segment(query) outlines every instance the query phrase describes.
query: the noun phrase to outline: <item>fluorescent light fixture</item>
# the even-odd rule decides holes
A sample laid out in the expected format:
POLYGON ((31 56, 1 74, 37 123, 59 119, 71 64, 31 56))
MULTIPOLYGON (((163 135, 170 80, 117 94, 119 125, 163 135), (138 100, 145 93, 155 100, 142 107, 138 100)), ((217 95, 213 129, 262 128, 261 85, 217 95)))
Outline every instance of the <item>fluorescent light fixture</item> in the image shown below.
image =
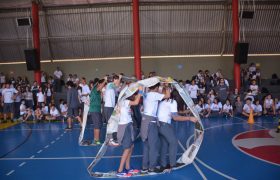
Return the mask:
MULTIPOLYGON (((41 60, 41 63, 60 62, 70 62, 89 61, 94 61, 113 60, 132 60, 135 58, 132 56, 128 56, 126 57, 115 57, 97 58, 89 58, 71 59, 66 59, 48 60, 41 60)), ((189 58, 206 57, 204 58, 211 57, 232 57, 235 55, 231 54, 225 54, 221 55, 221 54, 207 54, 205 55, 173 55, 155 56, 141 56, 142 59, 156 59, 175 58, 189 58)), ((280 54, 248 54, 248 56, 252 57, 256 57, 261 56, 259 57, 268 56, 280 56, 280 54)), ((20 64, 24 64, 27 62, 23 61, 18 61, 16 62, 10 62, 0 63, 0 65, 7 65, 20 64)))

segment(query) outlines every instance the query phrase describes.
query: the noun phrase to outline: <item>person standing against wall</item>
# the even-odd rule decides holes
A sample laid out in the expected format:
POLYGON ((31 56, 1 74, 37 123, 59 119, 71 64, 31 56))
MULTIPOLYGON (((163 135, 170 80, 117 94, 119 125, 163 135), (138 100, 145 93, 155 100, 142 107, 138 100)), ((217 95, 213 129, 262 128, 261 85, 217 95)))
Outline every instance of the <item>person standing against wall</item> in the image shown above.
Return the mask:
POLYGON ((14 100, 15 96, 18 92, 15 88, 11 88, 9 83, 8 83, 4 86, 6 87, 2 90, 2 94, 3 98, 2 99, 3 107, 4 121, 8 120, 7 119, 7 114, 10 113, 10 117, 12 121, 13 120, 14 114, 14 100))
POLYGON ((57 67, 56 71, 54 71, 54 80, 55 92, 61 92, 61 87, 62 89, 61 85, 61 82, 63 74, 61 70, 60 71, 60 67, 57 67))

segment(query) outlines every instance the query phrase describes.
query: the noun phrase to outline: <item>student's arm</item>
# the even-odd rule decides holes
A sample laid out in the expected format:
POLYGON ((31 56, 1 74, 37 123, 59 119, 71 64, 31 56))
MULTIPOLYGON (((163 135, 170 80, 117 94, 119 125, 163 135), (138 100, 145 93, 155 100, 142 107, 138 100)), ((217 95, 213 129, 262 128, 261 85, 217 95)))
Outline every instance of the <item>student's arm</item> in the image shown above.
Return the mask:
POLYGON ((139 88, 139 92, 137 96, 136 96, 134 101, 130 101, 129 104, 130 106, 134 106, 139 104, 141 97, 141 96, 143 93, 143 87, 141 86, 139 86, 138 90, 139 88))
POLYGON ((195 117, 180 116, 180 115, 173 114, 172 117, 173 120, 178 121, 191 121, 195 123, 199 120, 195 117))

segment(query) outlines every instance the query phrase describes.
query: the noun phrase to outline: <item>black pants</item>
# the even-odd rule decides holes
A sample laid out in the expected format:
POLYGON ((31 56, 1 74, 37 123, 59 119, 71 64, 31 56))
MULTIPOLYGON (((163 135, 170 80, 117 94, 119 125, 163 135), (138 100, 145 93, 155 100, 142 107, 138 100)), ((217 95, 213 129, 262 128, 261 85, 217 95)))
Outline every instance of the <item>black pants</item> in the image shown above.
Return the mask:
POLYGON ((20 116, 20 108, 21 102, 17 102, 13 103, 15 104, 14 108, 15 107, 14 111, 15 115, 14 113, 14 118, 18 119, 20 116))

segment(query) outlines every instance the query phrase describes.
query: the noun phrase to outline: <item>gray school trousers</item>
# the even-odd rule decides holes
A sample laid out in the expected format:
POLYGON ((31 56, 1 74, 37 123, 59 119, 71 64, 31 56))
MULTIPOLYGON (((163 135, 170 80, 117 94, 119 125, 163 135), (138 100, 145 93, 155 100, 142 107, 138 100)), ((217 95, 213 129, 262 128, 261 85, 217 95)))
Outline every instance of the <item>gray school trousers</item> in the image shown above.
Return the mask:
POLYGON ((169 158, 170 166, 172 167, 176 165, 177 147, 178 142, 173 128, 171 124, 160 122, 159 133, 160 140, 161 144, 160 151, 160 164, 162 167, 166 167, 167 165, 167 160, 166 155, 168 151, 169 154, 169 158))
POLYGON ((150 168, 148 169, 153 169, 157 166, 158 162, 158 159, 160 144, 158 132, 158 128, 157 123, 153 122, 149 122, 147 138, 144 142, 143 156, 143 160, 142 165, 143 169, 150 168))

